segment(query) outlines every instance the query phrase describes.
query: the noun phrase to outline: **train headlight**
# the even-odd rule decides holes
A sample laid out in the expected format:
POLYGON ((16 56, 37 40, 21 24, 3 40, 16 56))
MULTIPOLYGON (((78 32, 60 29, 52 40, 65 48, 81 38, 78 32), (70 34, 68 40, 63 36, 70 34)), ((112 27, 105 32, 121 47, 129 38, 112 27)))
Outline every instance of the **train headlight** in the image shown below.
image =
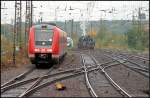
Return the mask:
POLYGON ((52 49, 47 49, 47 52, 52 52, 52 49))
POLYGON ((36 53, 37 51, 38 53, 39 49, 35 49, 34 49, 36 53))

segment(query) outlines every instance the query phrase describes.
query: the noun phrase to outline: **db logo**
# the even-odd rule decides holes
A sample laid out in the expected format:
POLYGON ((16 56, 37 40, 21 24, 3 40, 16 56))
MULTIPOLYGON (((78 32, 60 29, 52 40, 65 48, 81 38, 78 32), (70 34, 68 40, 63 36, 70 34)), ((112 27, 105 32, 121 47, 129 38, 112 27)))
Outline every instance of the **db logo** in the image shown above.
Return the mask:
POLYGON ((45 52, 45 49, 41 49, 41 52, 45 52))

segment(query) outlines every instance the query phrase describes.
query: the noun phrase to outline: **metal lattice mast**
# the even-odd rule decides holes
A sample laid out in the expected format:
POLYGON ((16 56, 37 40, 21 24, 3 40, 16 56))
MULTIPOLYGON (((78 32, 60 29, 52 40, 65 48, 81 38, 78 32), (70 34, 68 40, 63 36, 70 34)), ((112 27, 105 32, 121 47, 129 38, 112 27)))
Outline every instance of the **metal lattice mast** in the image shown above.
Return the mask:
POLYGON ((15 63, 16 57, 16 49, 15 51, 16 45, 16 1, 15 3, 15 16, 14 25, 14 29, 13 42, 13 63, 15 66, 16 61, 15 63))
POLYGON ((73 35, 72 37, 73 33, 73 18, 71 21, 71 36, 70 36, 72 39, 73 35))
POLYGON ((132 24, 135 25, 135 19, 134 12, 133 10, 132 17, 132 24))
POLYGON ((31 6, 30 4, 31 8, 31 12, 30 16, 31 14, 30 18, 31 16, 30 21, 30 28, 32 25, 33 20, 32 22, 33 18, 33 6, 32 1, 30 2, 31 6))
POLYGON ((16 18, 15 21, 16 37, 17 38, 16 42, 17 40, 17 48, 21 49, 22 47, 21 33, 21 21, 22 23, 21 14, 21 9, 22 5, 21 7, 22 3, 21 5, 21 0, 19 1, 15 1, 15 11, 16 11, 15 15, 16 13, 15 18, 16 18))
POLYGON ((138 32, 141 36, 141 8, 139 8, 138 11, 138 32))
POLYGON ((14 26, 14 30, 13 45, 13 64, 17 63, 16 62, 16 51, 18 51, 20 47, 21 48, 22 48, 21 44, 22 46, 21 35, 21 20, 22 22, 21 17, 21 0, 19 1, 15 1, 15 17, 14 26))
POLYGON ((26 1, 26 9, 25 16, 26 14, 25 19, 25 50, 26 48, 27 43, 26 45, 27 41, 28 43, 28 35, 30 28, 32 25, 32 9, 31 4, 32 6, 32 1, 26 1))

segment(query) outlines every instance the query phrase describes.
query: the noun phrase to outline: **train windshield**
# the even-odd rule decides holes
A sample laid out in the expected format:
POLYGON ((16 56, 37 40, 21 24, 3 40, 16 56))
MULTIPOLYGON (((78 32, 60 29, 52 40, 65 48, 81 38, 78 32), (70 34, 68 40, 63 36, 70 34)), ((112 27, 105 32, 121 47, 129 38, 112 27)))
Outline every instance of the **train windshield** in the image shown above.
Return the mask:
POLYGON ((38 29, 35 31, 35 45, 37 48, 41 48, 39 47, 44 48, 42 47, 49 48, 52 44, 53 30, 49 29, 44 30, 40 29, 42 30, 38 29))

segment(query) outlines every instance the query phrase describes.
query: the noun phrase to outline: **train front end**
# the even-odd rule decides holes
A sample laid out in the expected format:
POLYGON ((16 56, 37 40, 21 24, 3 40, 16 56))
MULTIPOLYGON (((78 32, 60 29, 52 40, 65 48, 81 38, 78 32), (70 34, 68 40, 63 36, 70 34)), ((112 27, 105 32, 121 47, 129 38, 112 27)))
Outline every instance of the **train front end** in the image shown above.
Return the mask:
POLYGON ((31 62, 33 63, 31 64, 35 64, 37 65, 41 63, 48 63, 48 64, 52 62, 52 55, 53 51, 52 49, 53 37, 54 35, 53 30, 54 26, 45 24, 39 24, 41 25, 36 25, 32 26, 32 28, 30 30, 29 35, 29 39, 28 54, 29 57, 31 62))

